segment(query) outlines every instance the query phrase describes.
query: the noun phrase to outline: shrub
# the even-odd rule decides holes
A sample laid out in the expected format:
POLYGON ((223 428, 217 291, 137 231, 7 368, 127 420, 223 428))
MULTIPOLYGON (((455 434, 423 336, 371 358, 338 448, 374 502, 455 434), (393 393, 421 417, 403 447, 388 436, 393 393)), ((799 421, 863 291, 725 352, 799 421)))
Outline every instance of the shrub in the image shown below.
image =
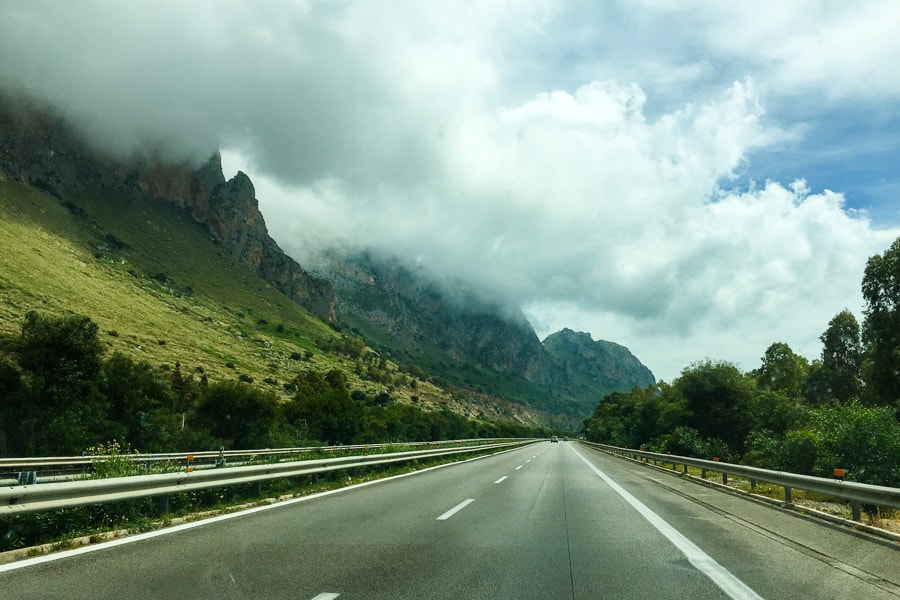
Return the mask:
POLYGON ((97 458, 92 463, 92 473, 95 478, 108 478, 130 476, 144 473, 142 466, 133 460, 130 455, 140 453, 136 450, 132 450, 129 445, 122 446, 117 440, 113 439, 105 444, 97 444, 86 449, 84 454, 97 458))
POLYGON ((813 432, 805 430, 789 432, 786 437, 783 449, 783 463, 781 468, 790 472, 809 475, 813 473, 818 453, 816 445, 816 438, 813 432))
POLYGON ((815 471, 822 476, 831 476, 833 468, 845 468, 852 479, 864 483, 891 486, 900 485, 900 424, 896 420, 892 410, 884 407, 868 408, 856 402, 848 404, 824 407, 813 414, 817 453, 815 471))

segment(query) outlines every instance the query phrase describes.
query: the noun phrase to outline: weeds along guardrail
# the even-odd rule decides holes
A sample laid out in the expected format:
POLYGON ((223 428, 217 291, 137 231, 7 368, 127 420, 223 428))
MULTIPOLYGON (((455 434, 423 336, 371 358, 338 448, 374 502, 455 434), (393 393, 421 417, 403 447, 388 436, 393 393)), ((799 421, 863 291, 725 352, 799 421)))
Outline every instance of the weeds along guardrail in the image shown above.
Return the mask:
POLYGON ((701 469, 701 477, 706 480, 708 472, 718 473, 722 475, 723 483, 727 484, 728 475, 745 478, 751 482, 751 490, 759 482, 769 483, 783 487, 785 505, 793 506, 792 490, 796 489, 823 494, 851 503, 853 521, 861 521, 861 505, 871 505, 885 507, 900 508, 900 488, 872 485, 838 479, 829 479, 708 460, 643 451, 582 441, 585 445, 640 462, 652 461, 656 464, 671 464, 674 471, 680 464, 682 473, 686 474, 688 466, 701 469))
MULTIPOLYGON (((126 460, 146 465, 150 471, 154 464, 176 464, 199 469, 224 466, 235 461, 239 464, 257 461, 274 461, 294 456, 315 453, 333 454, 348 453, 381 452, 389 451, 393 448, 420 447, 427 449, 483 444, 487 442, 497 443, 517 441, 513 438, 471 438, 467 439, 427 442, 400 442, 381 444, 369 444, 295 447, 287 448, 240 450, 208 450, 192 452, 160 453, 126 453, 114 455, 116 460, 126 460)), ((110 460, 110 455, 100 455, 0 458, 0 486, 40 484, 74 480, 89 477, 93 466, 110 460)))
POLYGON ((0 488, 0 517, 148 497, 158 497, 161 512, 165 511, 169 495, 203 489, 236 485, 283 478, 391 464, 422 459, 447 457, 462 454, 508 449, 531 443, 536 440, 518 440, 518 441, 369 455, 311 459, 310 460, 221 468, 195 471, 188 468, 181 472, 131 476, 33 485, 19 485, 0 488))

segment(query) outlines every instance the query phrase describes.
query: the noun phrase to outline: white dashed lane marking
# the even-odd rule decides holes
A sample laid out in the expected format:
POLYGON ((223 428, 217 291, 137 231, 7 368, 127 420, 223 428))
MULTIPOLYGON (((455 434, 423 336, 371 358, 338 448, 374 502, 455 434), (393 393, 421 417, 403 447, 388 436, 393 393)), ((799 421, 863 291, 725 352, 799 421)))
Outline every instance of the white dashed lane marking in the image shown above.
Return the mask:
POLYGON ((465 500, 441 515, 435 520, 447 520, 461 510, 476 500, 470 498, 465 500))

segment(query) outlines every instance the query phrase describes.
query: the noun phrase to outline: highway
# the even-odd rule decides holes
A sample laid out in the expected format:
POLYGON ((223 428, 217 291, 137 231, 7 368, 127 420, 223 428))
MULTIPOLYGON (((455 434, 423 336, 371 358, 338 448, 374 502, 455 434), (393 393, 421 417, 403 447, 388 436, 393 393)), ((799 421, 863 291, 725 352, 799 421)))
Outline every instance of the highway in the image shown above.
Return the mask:
POLYGON ((159 534, 154 533, 0 567, 2 597, 21 599, 283 599, 287 600, 416 599, 751 599, 755 598, 900 599, 900 547, 882 542, 615 458, 571 442, 542 442, 497 455, 379 482, 159 534))

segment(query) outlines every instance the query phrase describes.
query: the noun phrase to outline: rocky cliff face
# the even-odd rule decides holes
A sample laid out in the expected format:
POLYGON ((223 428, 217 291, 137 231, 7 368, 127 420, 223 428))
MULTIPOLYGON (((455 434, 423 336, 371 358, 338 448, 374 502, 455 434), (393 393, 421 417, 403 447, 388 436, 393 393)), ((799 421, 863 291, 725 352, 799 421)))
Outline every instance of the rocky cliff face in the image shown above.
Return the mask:
POLYGON ((635 386, 644 387, 656 383, 653 373, 634 356, 627 348, 616 343, 602 340, 594 341, 589 333, 575 332, 569 329, 565 329, 547 337, 543 343, 544 348, 562 365, 569 374, 568 380, 591 382, 607 393, 614 391, 629 391, 635 386))
POLYGON ((441 285, 423 273, 419 273, 393 259, 362 254, 352 257, 333 258, 327 269, 318 272, 319 276, 328 278, 339 295, 339 311, 341 315, 361 318, 412 352, 424 352, 427 346, 436 348, 458 363, 478 364, 500 373, 521 378, 529 382, 545 385, 552 384, 551 361, 524 315, 517 311, 511 311, 471 291, 461 282, 441 285))
MULTIPOLYGON (((590 413, 603 396, 614 391, 626 391, 656 383, 653 375, 625 346, 605 341, 594 341, 588 333, 579 333, 566 329, 550 336, 541 343, 522 312, 508 310, 480 297, 460 282, 437 284, 427 274, 388 258, 363 255, 335 258, 319 275, 330 280, 339 298, 339 318, 357 325, 370 338, 388 340, 393 349, 404 348, 406 352, 403 362, 415 362, 417 355, 426 356, 435 349, 458 365, 490 370, 504 377, 507 383, 517 381, 526 383, 528 387, 508 385, 522 402, 548 412, 578 418, 590 413)), ((437 374, 453 379, 439 362, 432 361, 432 368, 437 374)), ((470 380, 477 388, 476 375, 470 375, 470 380)))
POLYGON ((36 185, 58 196, 66 189, 105 189, 132 194, 143 194, 173 203, 190 212, 194 220, 207 225, 213 238, 225 246, 235 258, 315 315, 330 322, 336 319, 336 300, 331 286, 325 281, 312 277, 282 251, 269 235, 249 178, 241 172, 227 182, 222 172, 220 157, 216 154, 204 165, 172 164, 147 155, 126 160, 112 158, 82 142, 80 136, 60 119, 44 108, 34 106, 27 99, 0 98, 0 173, 19 181, 36 185))

